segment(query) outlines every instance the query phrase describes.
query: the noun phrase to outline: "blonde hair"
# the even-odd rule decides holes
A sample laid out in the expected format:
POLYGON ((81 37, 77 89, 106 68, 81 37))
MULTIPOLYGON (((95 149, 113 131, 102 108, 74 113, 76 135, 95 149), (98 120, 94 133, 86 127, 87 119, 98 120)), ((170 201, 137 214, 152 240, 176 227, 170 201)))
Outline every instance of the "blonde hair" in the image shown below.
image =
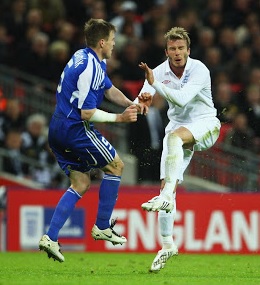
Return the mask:
POLYGON ((190 48, 191 41, 190 40, 188 33, 184 28, 180 27, 172 27, 164 36, 164 37, 166 41, 166 49, 167 47, 167 43, 168 41, 181 39, 186 41, 187 45, 187 48, 190 48))

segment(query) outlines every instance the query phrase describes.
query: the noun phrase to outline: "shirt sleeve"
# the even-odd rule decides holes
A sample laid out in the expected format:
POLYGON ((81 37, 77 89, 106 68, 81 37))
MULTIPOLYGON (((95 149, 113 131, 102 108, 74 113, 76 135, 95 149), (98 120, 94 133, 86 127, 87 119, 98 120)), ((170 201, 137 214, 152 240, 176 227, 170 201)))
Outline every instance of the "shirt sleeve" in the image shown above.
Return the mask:
POLYGON ((107 68, 106 59, 104 59, 101 63, 101 68, 104 70, 105 74, 105 80, 104 78, 105 88, 106 90, 111 88, 113 84, 112 83, 106 72, 107 68))
POLYGON ((155 88, 150 85, 147 81, 148 80, 145 80, 142 88, 139 93, 139 95, 142 93, 146 92, 151 94, 153 96, 156 92, 155 88))
POLYGON ((106 75, 104 82, 105 82, 105 88, 106 90, 111 88, 113 84, 112 83, 109 77, 106 75))
POLYGON ((173 103, 179 106, 179 107, 183 107, 190 101, 205 87, 207 83, 210 78, 209 72, 204 69, 200 68, 195 71, 190 76, 187 83, 183 84, 183 87, 179 90, 174 89, 167 87, 162 83, 156 80, 153 82, 152 86, 156 91, 168 101, 173 103))

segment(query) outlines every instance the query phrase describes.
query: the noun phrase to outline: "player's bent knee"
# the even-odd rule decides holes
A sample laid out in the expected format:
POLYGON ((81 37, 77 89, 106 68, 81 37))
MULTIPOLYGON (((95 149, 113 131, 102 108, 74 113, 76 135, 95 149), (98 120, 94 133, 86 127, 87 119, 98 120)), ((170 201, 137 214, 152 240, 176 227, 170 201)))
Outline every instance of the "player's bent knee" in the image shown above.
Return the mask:
POLYGON ((176 133, 172 132, 173 133, 169 133, 168 140, 168 144, 175 144, 177 142, 181 142, 183 143, 181 136, 176 133))
POLYGON ((71 186, 80 196, 84 195, 90 187, 90 177, 88 173, 83 173, 75 171, 73 171, 70 176, 71 186))
POLYGON ((72 183, 70 187, 75 191, 81 196, 82 196, 87 192, 90 187, 90 186, 88 183, 87 185, 81 184, 77 184, 79 183, 74 184, 72 183))
POLYGON ((182 141, 184 146, 185 145, 192 145, 196 142, 195 141, 193 134, 192 135, 191 131, 184 127, 181 127, 171 133, 171 135, 178 136, 182 141))
POLYGON ((108 174, 119 176, 121 176, 124 168, 124 164, 123 162, 117 154, 115 158, 113 161, 103 168, 103 171, 108 174))

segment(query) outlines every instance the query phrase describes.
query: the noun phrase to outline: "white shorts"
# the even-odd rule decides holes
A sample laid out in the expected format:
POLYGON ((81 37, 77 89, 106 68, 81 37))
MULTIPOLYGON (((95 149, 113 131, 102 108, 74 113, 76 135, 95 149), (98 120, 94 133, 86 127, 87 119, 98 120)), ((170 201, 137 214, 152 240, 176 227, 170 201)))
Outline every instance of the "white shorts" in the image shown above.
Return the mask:
POLYGON ((179 180, 179 185, 183 180, 183 174, 188 166, 195 151, 201 151, 206 150, 213 146, 217 140, 219 136, 221 126, 220 121, 215 117, 211 117, 213 118, 202 119, 195 122, 189 124, 177 123, 169 122, 165 129, 165 136, 163 142, 163 149, 161 157, 160 174, 160 178, 163 179, 165 178, 165 162, 168 151, 167 140, 169 133, 179 128, 180 127, 184 127, 188 129, 192 134, 196 142, 192 150, 188 149, 183 149, 184 153, 184 157, 183 162, 182 169, 180 172, 178 180, 179 180))

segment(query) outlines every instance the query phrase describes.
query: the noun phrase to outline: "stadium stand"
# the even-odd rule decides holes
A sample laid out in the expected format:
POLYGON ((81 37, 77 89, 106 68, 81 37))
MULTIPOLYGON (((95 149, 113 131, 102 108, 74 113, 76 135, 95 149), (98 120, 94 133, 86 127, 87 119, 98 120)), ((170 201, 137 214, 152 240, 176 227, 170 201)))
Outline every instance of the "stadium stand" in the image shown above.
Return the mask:
MULTIPOLYGON (((55 91, 63 58, 58 62, 51 57, 54 42, 66 47, 66 51, 71 55, 75 50, 85 45, 82 36, 82 26, 87 19, 100 15, 110 21, 118 19, 127 26, 127 30, 118 31, 121 40, 119 49, 115 51, 112 59, 108 61, 108 73, 112 74, 121 70, 129 68, 123 75, 123 84, 130 97, 135 97, 140 89, 142 82, 136 69, 123 65, 127 56, 130 63, 134 63, 143 58, 152 64, 157 64, 164 56, 163 48, 160 44, 160 40, 164 33, 173 25, 180 25, 187 29, 190 34, 192 42, 191 57, 196 56, 207 64, 212 74, 213 96, 217 96, 217 90, 220 84, 224 83, 229 85, 232 91, 232 102, 237 108, 237 112, 243 112, 249 120, 250 126, 254 132, 253 149, 241 149, 225 143, 226 134, 233 126, 233 117, 223 121, 221 133, 217 146, 205 153, 196 154, 191 164, 187 174, 227 187, 228 191, 259 191, 260 141, 259 131, 260 111, 260 56, 259 51, 260 27, 260 6, 259 1, 250 0, 242 1, 181 0, 171 1, 166 0, 142 1, 132 1, 135 5, 126 6, 120 11, 122 1, 82 1, 78 0, 74 1, 63 0, 55 1, 44 1, 44 8, 41 0, 15 0, 0 2, 0 110, 2 115, 6 107, 6 101, 10 98, 18 98, 21 104, 20 108, 26 117, 35 113, 42 113, 49 119, 55 104, 55 91), (201 46, 201 39, 200 34, 202 30, 211 32, 213 36, 208 45, 201 46), (254 105, 250 105, 248 101, 248 92, 254 88, 254 105), (130 49, 126 44, 130 42, 137 47, 130 49), (128 22, 129 18, 134 19, 135 24, 131 26, 128 22)), ((122 152, 128 155, 129 151, 127 136, 128 129, 123 125, 103 130, 115 146, 122 152)), ((223 105, 219 111, 219 118, 229 110, 223 105)), ((0 162, 6 152, 1 145, 0 162)), ((103 107, 108 109, 112 106, 107 105, 103 107)), ((166 111, 163 107, 161 112, 166 111)), ((63 183, 62 179, 58 182, 63 183)))

